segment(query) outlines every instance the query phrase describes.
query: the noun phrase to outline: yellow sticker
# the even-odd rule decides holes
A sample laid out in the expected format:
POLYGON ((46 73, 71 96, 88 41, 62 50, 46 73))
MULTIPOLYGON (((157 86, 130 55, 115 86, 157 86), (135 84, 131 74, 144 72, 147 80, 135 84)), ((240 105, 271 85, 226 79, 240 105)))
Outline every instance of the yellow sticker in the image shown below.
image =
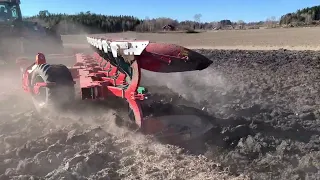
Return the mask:
POLYGON ((182 47, 180 53, 180 55, 184 57, 184 56, 188 56, 189 55, 189 51, 185 48, 182 47))

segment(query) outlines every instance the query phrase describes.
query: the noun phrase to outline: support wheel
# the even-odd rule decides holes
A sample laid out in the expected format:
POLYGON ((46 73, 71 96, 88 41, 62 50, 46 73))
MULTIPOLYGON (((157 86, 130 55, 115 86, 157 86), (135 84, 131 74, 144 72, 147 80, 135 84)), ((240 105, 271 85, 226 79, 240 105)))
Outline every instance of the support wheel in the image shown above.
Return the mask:
POLYGON ((58 65, 42 64, 38 66, 34 70, 31 77, 31 86, 33 86, 37 83, 41 82, 50 83, 54 82, 55 85, 47 87, 41 87, 38 94, 33 94, 32 99, 36 109, 40 113, 47 112, 53 110, 63 110, 68 108, 71 104, 75 98, 75 91, 73 78, 69 70, 66 66, 60 64, 58 65))

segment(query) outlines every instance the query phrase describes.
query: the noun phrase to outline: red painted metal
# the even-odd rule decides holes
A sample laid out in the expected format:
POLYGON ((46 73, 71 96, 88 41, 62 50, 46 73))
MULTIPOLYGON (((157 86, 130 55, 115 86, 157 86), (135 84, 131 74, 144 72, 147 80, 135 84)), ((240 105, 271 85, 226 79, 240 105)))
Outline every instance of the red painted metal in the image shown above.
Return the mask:
MULTIPOLYGON (((167 44, 149 43, 141 55, 135 56, 135 60, 129 63, 132 69, 131 76, 127 77, 128 75, 119 70, 119 68, 111 64, 109 59, 105 59, 97 53, 93 53, 92 55, 76 54, 75 56, 76 62, 73 67, 68 67, 74 80, 79 80, 80 91, 82 100, 105 100, 112 96, 116 96, 125 99, 128 103, 133 112, 136 123, 142 130, 144 133, 151 134, 157 133, 165 128, 161 121, 144 119, 142 109, 140 103, 145 99, 147 95, 138 93, 138 88, 140 83, 141 73, 141 68, 144 69, 157 72, 176 72, 198 70, 204 67, 208 67, 212 62, 203 56, 180 46, 167 44), (129 83, 126 79, 130 79, 129 83)), ((38 83, 32 87, 30 85, 30 69, 38 64, 33 63, 32 65, 26 68, 23 68, 23 88, 26 92, 38 94, 40 87, 54 86, 54 84, 38 83)), ((22 60, 17 63, 24 64, 26 63, 22 60)), ((171 134, 171 129, 166 132, 171 134)))
POLYGON ((141 71, 137 60, 131 66, 133 70, 131 79, 131 83, 126 82, 127 75, 119 71, 119 69, 107 62, 105 68, 102 69, 98 62, 106 61, 96 54, 94 54, 91 56, 86 56, 82 54, 77 54, 76 57, 77 62, 71 70, 73 77, 79 77, 79 82, 81 90, 81 95, 83 100, 87 99, 96 100, 103 100, 108 98, 108 96, 115 96, 120 97, 126 99, 134 113, 135 118, 137 125, 141 127, 142 123, 142 111, 138 101, 145 99, 145 94, 138 94, 137 89, 139 85, 140 81, 141 71), (78 70, 78 74, 74 72, 78 70))
POLYGON ((53 82, 48 83, 44 82, 38 82, 33 85, 32 85, 30 81, 31 81, 31 75, 29 71, 30 69, 31 71, 32 67, 36 65, 35 63, 28 67, 27 67, 22 76, 22 86, 24 91, 33 94, 38 94, 41 87, 48 87, 53 86, 56 84, 53 82))
POLYGON ((174 44, 156 43, 149 43, 141 55, 136 57, 136 58, 140 63, 142 69, 144 69, 155 72, 165 72, 163 73, 178 72, 200 70, 207 68, 212 63, 209 59, 202 55, 196 52, 186 48, 174 44))
POLYGON ((36 59, 35 63, 39 65, 40 64, 45 64, 46 63, 46 59, 44 54, 42 53, 38 53, 36 57, 36 59))
MULTIPOLYGON (((30 76, 28 72, 26 71, 25 71, 22 76, 22 86, 24 91, 30 93, 34 92, 33 91, 30 86, 30 80, 29 76, 30 76)), ((27 69, 29 69, 28 67, 27 69)))

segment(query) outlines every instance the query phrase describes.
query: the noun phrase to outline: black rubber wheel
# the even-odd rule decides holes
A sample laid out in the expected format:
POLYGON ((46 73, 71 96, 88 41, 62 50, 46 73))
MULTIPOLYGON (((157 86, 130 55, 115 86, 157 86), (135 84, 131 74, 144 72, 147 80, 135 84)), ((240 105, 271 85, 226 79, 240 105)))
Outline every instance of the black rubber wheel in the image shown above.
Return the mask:
POLYGON ((35 85, 35 83, 42 82, 50 83, 54 81, 55 85, 47 87, 41 87, 39 90, 39 94, 33 94, 32 99, 36 109, 40 113, 47 112, 53 110, 64 110, 68 108, 74 101, 75 97, 75 93, 74 82, 71 74, 69 70, 65 65, 59 64, 52 65, 50 64, 42 64, 37 67, 33 72, 31 78, 31 86, 35 85))

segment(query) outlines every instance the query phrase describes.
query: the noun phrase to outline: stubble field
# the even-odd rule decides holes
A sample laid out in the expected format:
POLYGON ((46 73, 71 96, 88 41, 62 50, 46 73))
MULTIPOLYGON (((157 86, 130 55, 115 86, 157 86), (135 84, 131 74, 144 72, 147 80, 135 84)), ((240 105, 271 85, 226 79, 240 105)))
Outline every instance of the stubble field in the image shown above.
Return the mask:
MULTIPOLYGON (((282 48, 297 50, 320 50, 320 43, 319 34, 320 30, 319 26, 314 28, 305 28, 271 29, 247 30, 237 30, 215 31, 209 31, 202 33, 187 34, 185 33, 135 33, 133 32, 119 33, 101 34, 101 36, 116 38, 130 38, 143 39, 158 42, 174 43, 194 49, 194 48, 215 49, 234 49, 257 50, 270 50, 282 48)), ((75 43, 86 46, 85 35, 70 36, 68 35, 63 37, 64 41, 67 45, 72 45, 75 43)))
MULTIPOLYGON (((106 34, 110 37, 122 37, 153 40, 151 41, 175 43, 195 49, 213 60, 213 64, 206 70, 189 73, 159 74, 143 71, 143 83, 151 87, 154 93, 158 93, 164 100, 171 99, 172 103, 185 102, 210 114, 212 121, 218 123, 220 127, 206 144, 204 151, 195 155, 180 148, 155 142, 141 135, 116 127, 113 122, 115 109, 85 104, 81 105, 78 110, 65 114, 51 114, 46 117, 38 117, 32 107, 29 97, 22 92, 19 76, 19 70, 3 69, 1 74, 0 139, 0 179, 82 179, 223 179, 318 179, 320 175, 320 91, 320 51, 311 51, 320 49, 320 28, 301 28, 297 29, 281 29, 209 32, 196 34, 142 34, 132 33, 106 34)), ((84 36, 63 36, 66 46, 86 47, 84 36)))

